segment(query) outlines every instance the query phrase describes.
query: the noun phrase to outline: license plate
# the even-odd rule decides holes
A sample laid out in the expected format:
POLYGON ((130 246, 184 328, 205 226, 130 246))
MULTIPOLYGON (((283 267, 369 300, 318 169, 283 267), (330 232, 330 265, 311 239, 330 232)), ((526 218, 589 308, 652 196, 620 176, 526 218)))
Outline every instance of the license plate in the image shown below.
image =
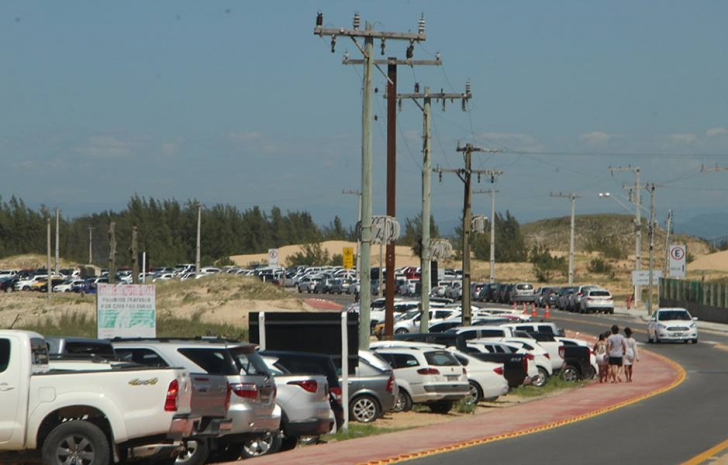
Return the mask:
POLYGON ((449 381, 457 380, 459 377, 459 375, 446 375, 446 379, 449 381))
POLYGON ((672 333, 671 332, 670 337, 680 337, 683 335, 680 333, 672 333))

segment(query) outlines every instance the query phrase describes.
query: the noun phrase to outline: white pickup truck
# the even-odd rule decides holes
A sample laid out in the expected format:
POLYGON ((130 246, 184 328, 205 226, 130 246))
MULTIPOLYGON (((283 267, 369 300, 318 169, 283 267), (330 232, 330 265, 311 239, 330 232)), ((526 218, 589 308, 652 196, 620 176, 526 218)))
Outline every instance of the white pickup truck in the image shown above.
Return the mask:
POLYGON ((177 368, 121 368, 104 371, 55 371, 49 368, 47 346, 42 336, 30 331, 0 330, 0 457, 37 456, 40 452, 43 464, 82 463, 88 465, 107 465, 114 462, 143 457, 160 459, 160 463, 173 463, 182 447, 181 439, 193 431, 199 419, 190 415, 191 387, 188 371, 177 368))

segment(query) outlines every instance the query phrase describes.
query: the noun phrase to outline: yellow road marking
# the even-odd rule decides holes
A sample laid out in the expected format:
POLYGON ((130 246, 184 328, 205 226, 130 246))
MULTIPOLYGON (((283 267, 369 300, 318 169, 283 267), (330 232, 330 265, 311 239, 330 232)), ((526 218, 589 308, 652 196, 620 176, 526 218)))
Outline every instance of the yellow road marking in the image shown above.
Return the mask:
POLYGON ((686 372, 679 364, 661 355, 651 352, 649 353, 661 359, 672 366, 679 374, 678 378, 669 385, 625 401, 585 414, 534 427, 521 430, 462 442, 438 448, 403 454, 383 459, 364 462, 360 465, 380 465, 391 464, 454 451, 506 439, 523 436, 530 434, 557 428, 566 425, 589 419, 636 403, 661 394, 673 389, 682 383, 686 377, 686 372))
POLYGON ((702 453, 683 463, 682 465, 698 465, 713 457, 716 453, 728 448, 728 439, 722 442, 702 453))

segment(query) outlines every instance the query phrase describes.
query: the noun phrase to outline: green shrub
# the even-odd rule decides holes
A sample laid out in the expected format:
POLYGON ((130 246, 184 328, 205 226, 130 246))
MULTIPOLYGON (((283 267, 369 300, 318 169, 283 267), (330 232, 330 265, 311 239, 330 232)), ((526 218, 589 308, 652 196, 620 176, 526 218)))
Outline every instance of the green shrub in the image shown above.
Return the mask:
POLYGON ((589 262, 587 266, 588 271, 592 273, 603 274, 608 274, 612 273, 613 269, 612 265, 605 260, 599 257, 596 257, 589 262))

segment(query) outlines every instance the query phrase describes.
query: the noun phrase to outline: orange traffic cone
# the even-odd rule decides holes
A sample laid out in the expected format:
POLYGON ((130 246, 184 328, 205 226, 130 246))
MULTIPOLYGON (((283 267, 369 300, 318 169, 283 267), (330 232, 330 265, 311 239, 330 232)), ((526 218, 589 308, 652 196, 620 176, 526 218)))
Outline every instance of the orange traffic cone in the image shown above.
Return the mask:
POLYGON ((537 311, 535 305, 531 304, 530 303, 531 307, 531 316, 533 317, 537 317, 537 311))
POLYGON ((550 307, 547 303, 546 305, 545 308, 544 318, 550 318, 550 307))

